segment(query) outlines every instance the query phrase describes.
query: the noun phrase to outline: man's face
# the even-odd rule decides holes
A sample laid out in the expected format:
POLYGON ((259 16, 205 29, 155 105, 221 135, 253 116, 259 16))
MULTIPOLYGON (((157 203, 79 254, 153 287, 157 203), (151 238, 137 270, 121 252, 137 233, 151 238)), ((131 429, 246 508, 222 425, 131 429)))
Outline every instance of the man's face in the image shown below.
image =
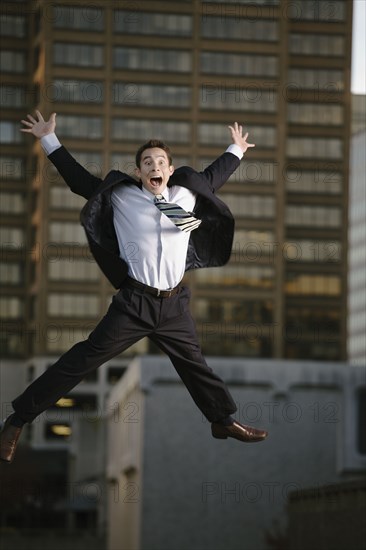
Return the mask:
POLYGON ((136 175, 140 178, 145 189, 156 195, 162 193, 166 187, 170 177, 174 171, 174 167, 169 164, 169 160, 166 152, 162 149, 154 147, 144 150, 141 157, 140 168, 136 167, 135 171, 136 175))

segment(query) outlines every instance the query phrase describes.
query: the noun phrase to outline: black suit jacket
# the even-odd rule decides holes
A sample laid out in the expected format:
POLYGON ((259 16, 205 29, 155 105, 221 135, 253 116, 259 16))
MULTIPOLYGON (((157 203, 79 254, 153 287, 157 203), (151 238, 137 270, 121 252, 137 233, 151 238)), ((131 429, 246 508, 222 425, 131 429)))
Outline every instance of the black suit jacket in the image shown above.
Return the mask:
MULTIPOLYGON (((231 251, 234 231, 234 219, 228 207, 215 195, 215 191, 221 187, 240 164, 238 157, 230 153, 224 153, 202 172, 198 172, 189 167, 178 168, 169 179, 168 186, 178 185, 189 189, 198 195, 193 213, 203 221, 198 228, 191 233, 188 248, 186 262, 186 271, 195 268, 219 266, 224 265, 229 259, 231 251)), ((91 252, 103 272, 115 288, 119 288, 127 275, 128 267, 125 261, 120 258, 119 248, 113 221, 113 209, 111 201, 111 193, 114 185, 139 185, 139 183, 128 175, 119 171, 110 171, 104 180, 92 175, 79 164, 63 146, 48 156, 72 191, 88 199, 81 213, 81 221, 86 233, 91 252)))

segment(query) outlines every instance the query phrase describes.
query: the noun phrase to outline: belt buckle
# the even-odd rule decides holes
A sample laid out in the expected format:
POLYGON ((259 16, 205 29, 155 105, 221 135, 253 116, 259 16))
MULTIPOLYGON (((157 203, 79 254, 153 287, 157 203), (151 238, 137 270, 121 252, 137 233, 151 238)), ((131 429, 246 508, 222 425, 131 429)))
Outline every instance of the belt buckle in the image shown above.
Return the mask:
POLYGON ((161 296, 160 295, 160 291, 161 293, 160 289, 157 289, 157 297, 161 296))

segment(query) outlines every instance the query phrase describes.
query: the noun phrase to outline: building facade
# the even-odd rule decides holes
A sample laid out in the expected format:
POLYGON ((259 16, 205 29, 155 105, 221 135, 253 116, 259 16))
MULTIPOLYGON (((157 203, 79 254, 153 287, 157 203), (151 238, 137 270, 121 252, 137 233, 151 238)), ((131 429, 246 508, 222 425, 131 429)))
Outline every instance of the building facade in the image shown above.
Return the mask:
POLYGON ((349 294, 348 311, 349 318, 348 327, 348 359, 351 364, 366 366, 366 162, 365 158, 366 138, 366 95, 352 95, 352 128, 350 162, 349 223, 349 267, 348 290, 349 294))
MULTIPOLYGON (((303 497, 303 490, 307 491, 311 507, 302 501, 302 515, 291 508, 291 520, 296 519, 291 534, 296 535, 291 542, 301 540, 301 528, 306 531, 311 523, 309 516, 325 506, 323 492, 326 485, 333 493, 327 500, 329 516, 338 518, 341 509, 349 520, 352 515, 363 518, 366 463, 365 413, 365 369, 340 363, 228 358, 210 357, 209 364, 228 384, 237 406, 236 418, 241 422, 269 430, 268 438, 262 443, 246 444, 231 439, 219 440, 212 438, 210 425, 197 408, 167 358, 146 356, 132 361, 125 376, 115 386, 110 397, 108 409, 108 447, 107 470, 108 492, 108 550, 180 550, 185 547, 198 550, 298 548, 289 544, 287 511, 292 497, 303 497), (352 498, 347 505, 341 497, 342 488, 337 484, 351 480, 364 496, 352 498)), ((363 548, 365 532, 363 521, 333 522, 329 532, 329 522, 320 517, 313 532, 321 535, 318 540, 305 532, 305 540, 313 542, 305 548, 345 548, 344 540, 352 541, 352 548, 363 548), (342 543, 331 545, 339 536, 342 543)))
MULTIPOLYGON (((271 0, 225 2, 177 1, 141 1, 134 8, 130 2, 96 0, 90 5, 82 1, 5 1, 1 3, 2 54, 1 189, 1 311, 3 356, 37 361, 60 354, 88 334, 109 305, 113 290, 92 261, 78 217, 84 200, 72 194, 47 160, 38 141, 19 131, 19 120, 37 107, 46 116, 57 111, 57 135, 82 164, 97 175, 105 175, 111 168, 132 172, 135 149, 150 137, 162 138, 172 146, 175 166, 188 163, 200 170, 224 150, 230 141, 227 125, 236 120, 243 123, 257 147, 248 151, 239 168, 219 194, 229 205, 237 221, 231 261, 224 267, 190 273, 187 278, 192 289, 192 307, 204 351, 212 354, 258 357, 341 360, 346 358, 347 221, 352 3, 340 0, 318 2, 271 0)), ((126 353, 126 359, 137 353, 157 351, 145 340, 126 353)))

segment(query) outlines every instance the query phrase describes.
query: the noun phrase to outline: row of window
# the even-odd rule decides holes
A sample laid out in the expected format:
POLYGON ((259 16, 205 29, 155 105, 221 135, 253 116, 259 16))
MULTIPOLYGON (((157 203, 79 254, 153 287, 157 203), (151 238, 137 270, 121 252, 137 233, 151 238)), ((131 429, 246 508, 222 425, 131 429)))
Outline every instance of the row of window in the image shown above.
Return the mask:
POLYGON ((286 208, 285 221, 286 225, 290 227, 302 226, 329 228, 338 228, 342 226, 342 212, 341 208, 337 207, 311 205, 288 205, 286 208))
MULTIPOLYGON (((61 256, 61 247, 58 248, 54 245, 43 251, 45 256, 49 259, 48 264, 48 276, 50 281, 91 282, 98 282, 100 272, 96 263, 90 258, 86 259, 77 257, 74 253, 74 249, 71 247, 68 249, 69 253, 68 257, 61 256)), ((18 286, 22 284, 24 280, 24 265, 20 262, 0 262, 0 280, 2 285, 9 285, 18 286)))
MULTIPOLYGON (((60 252, 59 247, 63 246, 70 250, 71 255, 71 249, 82 249, 87 245, 84 231, 78 222, 62 221, 52 221, 49 226, 49 241, 45 253, 51 257, 52 252, 59 256, 60 252)), ((311 206, 304 212, 301 210, 308 207, 295 207, 289 206, 287 209, 287 226, 328 227, 338 227, 337 220, 332 219, 340 212, 334 208, 328 209, 325 207, 312 207, 316 212, 312 212, 311 206), (292 208, 297 208, 294 213, 292 208), (290 213, 293 217, 291 220, 290 213), (336 210, 336 215, 333 211, 336 210)), ((3 249, 21 250, 25 245, 25 233, 23 229, 14 227, 0 226, 0 242, 3 249)), ((259 213, 258 217, 263 218, 262 210, 258 208, 259 213)))
MULTIPOLYGON (((256 86, 246 87, 239 84, 229 87, 215 83, 204 83, 199 90, 199 104, 202 110, 226 110, 275 113, 277 109, 278 92, 256 86)), ((182 108, 190 108, 192 100, 192 90, 189 86, 115 82, 112 87, 112 104, 117 105, 167 107, 182 108)), ((56 80, 46 89, 47 98, 53 102, 81 103, 86 104, 101 104, 104 100, 104 85, 98 81, 66 80, 56 80)), ((338 104, 320 103, 298 103, 290 102, 287 107, 287 120, 291 123, 329 126, 343 124, 343 106, 338 104)), ((3 85, 0 90, 3 107, 14 108, 19 108, 25 101, 27 90, 21 86, 3 85)), ((19 130, 19 124, 11 121, 2 121, 0 127, 1 143, 20 143, 24 136, 19 130)), ((100 117, 88 117, 98 128, 100 117)))
POLYGON ((51 293, 48 295, 47 308, 47 312, 49 316, 68 317, 94 317, 100 315, 100 297, 93 294, 69 294, 65 293, 61 294, 51 293))
MULTIPOLYGON (((191 72, 193 60, 191 51, 181 50, 152 48, 151 49, 115 46, 113 50, 113 67, 117 69, 124 69, 150 71, 191 72)), ((274 76, 277 72, 277 63, 270 57, 251 55, 239 55, 206 53, 201 55, 201 72, 208 73, 221 74, 224 63, 226 68, 222 74, 238 74, 237 71, 248 76, 274 76), (258 59, 258 64, 254 67, 258 59)), ((54 43, 53 58, 55 65, 65 66, 93 67, 98 68, 104 66, 104 50, 102 45, 67 43, 54 43)), ((343 36, 295 34, 290 36, 290 53, 300 55, 340 57, 344 55, 345 42, 343 36)), ((337 82, 340 78, 332 78, 331 82, 337 82)), ((308 81, 309 77, 304 76, 304 80, 308 81)))
MULTIPOLYGON (((49 316, 66 317, 78 317, 83 318, 101 316, 100 297, 93 295, 66 294, 53 294, 49 295, 47 308, 49 316)), ((316 275, 301 275, 293 274, 286 277, 285 290, 288 295, 337 296, 340 292, 340 280, 336 276, 316 275)), ((270 306, 265 308, 259 303, 253 304, 248 303, 242 304, 236 300, 225 300, 220 309, 220 315, 224 314, 224 318, 217 317, 217 320, 227 320, 228 322, 249 320, 251 322, 271 322, 272 316, 272 310, 270 306)), ((17 297, 0 297, 0 319, 18 319, 24 315, 22 299, 17 297)), ((201 321, 206 318, 208 307, 212 313, 211 307, 216 303, 210 301, 210 305, 203 306, 204 300, 196 302, 198 317, 201 321)), ((247 286, 245 274, 243 273, 241 278, 236 278, 234 283, 227 281, 227 286, 247 286)), ((354 330, 358 330, 360 321, 364 327, 365 321, 365 314, 361 312, 361 317, 354 326, 354 330)), ((313 323, 307 330, 314 330, 317 325, 324 324, 314 318, 313 323)), ((329 331, 335 323, 328 320, 329 331)), ((310 308, 309 317, 311 319, 312 308, 310 308)), ((215 321, 215 316, 207 318, 215 321)), ((58 327, 49 327, 54 331, 58 327)), ((205 282, 204 277, 199 282, 205 282)), ((90 333, 90 327, 87 328, 90 333)), ((81 339, 85 339, 85 335, 81 339)))
POLYGON ((256 195, 240 195, 236 194, 222 193, 221 196, 222 200, 226 203, 234 215, 234 216, 250 218, 262 218, 260 219, 274 218, 276 213, 276 202, 274 196, 256 195))
MULTIPOLYGON (((201 74, 257 76, 266 78, 278 76, 278 58, 274 56, 268 56, 253 54, 243 54, 216 52, 201 52, 201 74)), ((288 87, 292 90, 305 89, 328 92, 339 92, 344 90, 344 78, 343 71, 335 69, 290 68, 288 75, 288 87)), ((47 88, 44 93, 49 101, 77 102, 90 102, 101 103, 104 98, 104 90, 103 83, 99 81, 63 80, 55 80, 51 87, 47 88)), ((129 83, 118 83, 112 86, 112 102, 117 103, 144 103, 151 104, 150 93, 146 91, 143 84, 129 83)), ((25 52, 13 51, 0 51, 0 68, 1 72, 21 73, 25 71, 25 52)), ((139 69, 139 53, 146 51, 133 48, 128 48, 130 55, 124 58, 122 64, 128 68, 139 69)), ((257 86, 252 86, 251 95, 256 91, 257 86)), ((207 87, 206 94, 215 89, 207 87)), ((166 93, 168 86, 164 86, 162 91, 166 93)), ((225 87, 216 85, 216 90, 225 87)), ((152 89, 159 90, 158 85, 152 89)), ((170 70, 175 70, 173 64, 170 70)), ((82 57, 76 61, 81 62, 82 57)), ((10 97, 7 101, 11 103, 10 97)), ((121 59, 122 54, 117 58, 121 59)), ((273 83, 274 88, 277 83, 273 83)), ((179 87, 171 87, 175 89, 179 87)))
MULTIPOLYGON (((270 231, 236 229, 234 236, 231 259, 235 262, 255 263, 261 260, 272 263, 281 257, 288 262, 319 263, 338 263, 341 259, 341 243, 336 240, 322 240, 292 239, 287 241, 281 246, 276 242, 274 233, 270 231)), ((50 281, 95 282, 99 280, 99 269, 90 255, 80 257, 80 248, 75 246, 74 241, 67 243, 62 247, 63 239, 60 244, 52 241, 43 251, 43 255, 48 261, 48 276, 50 281)), ((10 261, 8 262, 0 262, 0 280, 2 284, 18 286, 23 282, 24 273, 23 264, 19 262, 10 261)), ((358 292, 351 296, 350 303, 353 308, 358 309, 364 304, 366 293, 358 292)))
POLYGON ((197 270, 195 274, 195 279, 200 286, 205 287, 209 286, 230 287, 245 287, 261 289, 272 289, 274 285, 275 272, 274 267, 266 265, 246 265, 244 269, 242 265, 232 265, 230 264, 225 266, 216 268, 211 270, 197 270))
MULTIPOLYGON (((113 15, 113 29, 115 33, 132 34, 138 34, 188 37, 192 35, 192 19, 191 15, 120 10, 114 10, 113 15)), ((272 29, 276 28, 274 20, 266 20, 261 18, 262 12, 260 8, 262 4, 278 5, 278 0, 255 1, 241 0, 235 4, 251 3, 251 8, 256 7, 256 17, 248 17, 247 11, 243 8, 239 9, 207 8, 203 4, 201 19, 203 35, 211 37, 217 28, 215 24, 215 19, 221 19, 225 28, 234 20, 241 22, 240 29, 244 30, 251 29, 245 25, 246 19, 249 24, 257 23, 256 28, 265 27, 267 31, 271 31, 271 38, 267 37, 263 31, 259 38, 255 38, 256 33, 253 34, 254 39, 266 40, 275 39, 276 35, 272 29)), ((104 9, 87 5, 83 7, 73 6, 61 6, 53 5, 53 12, 49 7, 42 15, 49 20, 55 29, 70 29, 101 32, 105 29, 104 9)), ((345 4, 343 0, 320 0, 316 2, 297 0, 290 3, 286 10, 282 15, 293 20, 309 20, 315 22, 324 21, 333 22, 344 21, 346 16, 345 4)), ((26 17, 17 15, 3 14, 1 18, 1 33, 7 36, 25 37, 26 33, 26 17)))
POLYGON ((96 263, 87 259, 77 258, 70 255, 70 257, 62 258, 64 257, 57 257, 55 261, 49 261, 48 266, 48 276, 51 281, 89 282, 97 282, 99 279, 100 271, 96 263))
MULTIPOLYGON (((228 180, 232 182, 251 184, 255 183, 274 184, 280 179, 284 180, 287 192, 294 193, 329 194, 335 195, 342 193, 343 178, 342 173, 336 170, 304 170, 293 163, 289 164, 288 170, 284 170, 280 176, 278 172, 278 164, 273 161, 261 161, 257 160, 249 161, 243 160, 238 168, 228 180)), ((0 156, 0 178, 6 180, 21 180, 24 176, 24 161, 21 157, 0 156)), ((74 155, 78 162, 89 171, 100 178, 103 174, 102 154, 95 152, 75 151, 74 155)), ((68 197, 64 187, 59 187, 51 190, 51 206, 58 207, 61 203, 64 208, 79 209, 82 205, 82 199, 75 196, 68 197)), ((109 168, 132 174, 136 165, 132 155, 113 153, 110 157, 111 161, 109 168)), ((9 192, 1 203, 0 207, 2 212, 19 213, 23 199, 9 192)), ((364 228, 360 225, 352 229, 352 242, 356 243, 364 238, 364 228)), ((173 163, 176 168, 190 163, 186 157, 174 156, 173 163)), ((200 159, 197 164, 196 169, 201 172, 215 159, 200 159)), ((303 157, 305 151, 299 147, 297 154, 299 158, 303 157)), ((57 172, 51 164, 50 173, 57 172)))
MULTIPOLYGON (((227 287, 245 287, 267 289, 273 288, 274 284, 274 268, 267 265, 229 265, 212 270, 198 270, 196 273, 196 280, 199 286, 218 286, 222 288, 227 287)), ((324 296, 339 296, 341 292, 341 278, 337 275, 309 274, 287 272, 284 287, 286 294, 299 296, 304 295, 315 296, 319 295, 324 296)))
MULTIPOLYGON (((345 0, 292 0, 280 10, 281 16, 294 20, 307 20, 317 22, 323 21, 334 22, 344 21, 346 17, 346 5, 345 0)), ((223 16, 234 13, 238 17, 253 16, 253 12, 257 16, 262 16, 262 6, 281 6, 280 0, 225 0, 209 0, 211 4, 218 3, 223 5, 215 10, 210 6, 203 8, 203 13, 211 14, 214 11, 220 12, 223 16), (225 4, 237 4, 237 6, 226 8, 225 4), (240 5, 248 5, 250 12, 240 5)))
POLYGON ((340 242, 336 240, 300 239, 292 239, 284 242, 281 246, 276 242, 274 232, 259 230, 252 230, 236 229, 234 236, 231 259, 237 262, 257 262, 263 259, 268 262, 273 262, 280 257, 288 262, 323 263, 336 263, 340 261, 342 248, 340 242))
POLYGON ((341 280, 339 276, 335 275, 322 275, 310 274, 288 273, 286 274, 285 289, 286 294, 291 295, 311 295, 334 296, 339 296, 341 292, 341 280))
MULTIPOLYGON (((270 301, 259 301, 233 300, 227 299, 223 300, 212 298, 209 299, 197 298, 194 303, 195 317, 198 322, 206 321, 231 323, 242 322, 249 324, 265 324, 273 322, 273 303, 270 301)), ((248 326, 248 333, 250 329, 248 326)))

